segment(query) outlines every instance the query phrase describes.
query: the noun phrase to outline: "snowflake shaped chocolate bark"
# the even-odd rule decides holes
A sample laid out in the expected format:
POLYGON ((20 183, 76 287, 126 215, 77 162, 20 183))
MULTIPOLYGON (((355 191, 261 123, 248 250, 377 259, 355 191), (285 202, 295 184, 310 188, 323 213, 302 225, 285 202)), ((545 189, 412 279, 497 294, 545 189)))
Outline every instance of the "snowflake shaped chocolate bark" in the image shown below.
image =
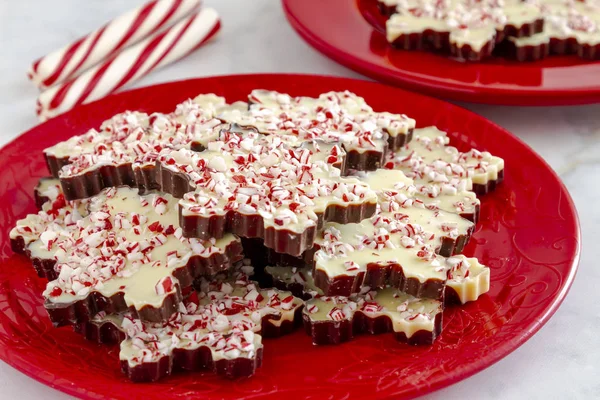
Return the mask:
POLYGON ((443 177, 437 176, 438 183, 429 179, 417 179, 418 184, 408 177, 400 170, 396 169, 379 169, 375 171, 364 173, 356 173, 357 177, 368 184, 375 191, 403 189, 408 196, 423 203, 430 210, 440 210, 458 214, 462 217, 476 223, 479 217, 480 202, 475 193, 464 189, 468 184, 468 180, 443 177))
POLYGON ((275 135, 263 135, 251 132, 242 134, 223 130, 219 139, 209 143, 206 151, 194 152, 183 149, 175 151, 165 151, 159 156, 157 179, 164 191, 183 197, 180 203, 180 224, 186 237, 218 238, 228 231, 247 238, 263 238, 266 246, 278 252, 297 255, 312 247, 315 235, 325 220, 341 223, 357 222, 374 214, 377 201, 376 194, 365 184, 354 178, 342 178, 338 166, 344 163, 344 153, 338 146, 312 142, 294 144, 294 138, 275 135))
POLYGON ((26 253, 33 259, 51 265, 58 277, 49 283, 44 293, 45 305, 52 321, 57 325, 85 321, 101 310, 110 313, 130 310, 141 319, 152 321, 162 321, 170 317, 181 298, 181 289, 190 286, 196 276, 216 273, 227 269, 234 263, 241 260, 241 243, 232 235, 226 235, 218 240, 213 239, 205 241, 183 238, 181 229, 177 227, 177 217, 176 200, 169 195, 156 193, 140 196, 136 188, 121 187, 106 189, 88 201, 86 216, 73 212, 65 214, 64 218, 48 221, 42 220, 40 227, 34 226, 35 230, 26 246, 26 253))
POLYGON ((246 109, 234 107, 221 113, 219 118, 245 126, 254 126, 262 133, 294 136, 301 140, 317 140, 337 144, 343 148, 347 155, 346 166, 351 169, 364 170, 373 170, 382 166, 383 158, 388 149, 394 150, 411 141, 415 121, 403 114, 393 114, 385 112, 375 112, 361 97, 349 92, 331 92, 322 94, 318 98, 302 97, 292 97, 286 94, 263 90, 253 90, 249 97, 250 107, 246 109))
MULTIPOLYGON (((386 38, 393 46, 407 50, 428 48, 449 53, 458 58, 477 61, 491 55, 495 45, 503 39, 505 35, 516 36, 530 36, 541 31, 544 25, 542 13, 535 6, 519 0, 484 0, 480 1, 466 0, 403 0, 397 2, 394 12, 386 24, 386 38)), ((392 6, 390 1, 385 1, 382 7, 388 14, 392 6)))
POLYGON ((314 344, 338 344, 349 340, 362 333, 377 334, 392 332, 399 341, 415 344, 431 344, 440 333, 442 328, 442 313, 444 306, 441 301, 430 299, 419 299, 392 288, 371 291, 367 289, 361 293, 355 294, 349 297, 335 296, 323 296, 321 290, 315 287, 311 272, 309 268, 300 269, 288 267, 267 267, 266 271, 276 285, 283 290, 288 288, 297 296, 303 296, 307 299, 303 312, 303 320, 306 332, 311 336, 314 344))
MULTIPOLYGON (((434 126, 415 130, 415 139, 395 153, 389 155, 385 167, 391 169, 399 169, 408 177, 412 178, 416 185, 432 185, 438 189, 431 188, 426 190, 452 193, 457 192, 472 191, 478 194, 484 194, 495 189, 504 177, 504 160, 487 152, 474 149, 466 152, 460 152, 454 147, 448 145, 449 141, 446 132, 441 131, 434 126)), ((433 198, 437 196, 432 192, 433 198)))
MULTIPOLYGON (((475 225, 456 213, 440 210, 435 204, 427 205, 425 201, 414 197, 416 189, 405 176, 404 181, 388 182, 367 180, 370 186, 378 191, 378 212, 372 217, 359 223, 343 225, 328 223, 315 241, 315 247, 298 259, 269 252, 266 261, 278 265, 302 266, 303 262, 314 267, 314 275, 317 286, 328 296, 341 295, 346 296, 360 291, 362 287, 381 288, 389 286, 401 289, 411 295, 436 299, 442 298, 449 271, 452 267, 445 258, 461 252, 467 243, 475 225)), ((404 176, 399 170, 392 175, 404 176)))
POLYGON ((213 116, 220 108, 225 106, 224 99, 213 95, 200 95, 195 99, 179 104, 174 112, 167 114, 155 113, 150 115, 138 112, 127 112, 117 115, 103 123, 99 131, 93 129, 83 135, 75 136, 44 150, 49 169, 54 177, 60 178, 67 199, 71 200, 92 196, 104 188, 126 185, 143 189, 155 189, 154 164, 158 153, 165 148, 177 148, 189 145, 191 141, 204 139, 215 134, 212 129, 222 122, 213 116))
POLYGON ((120 358, 122 369, 132 381, 154 381, 171 374, 173 370, 211 370, 228 378, 234 378, 253 375, 257 367, 261 365, 263 348, 262 337, 274 337, 291 332, 299 323, 303 302, 288 292, 275 289, 260 289, 243 274, 237 274, 236 278, 224 280, 203 281, 198 295, 199 301, 188 301, 186 305, 181 304, 178 312, 172 316, 166 324, 145 323, 128 315, 115 317, 101 315, 85 325, 87 336, 102 339, 102 332, 122 331, 127 337, 121 343, 120 358))
MULTIPOLYGON (((311 268, 279 267, 265 267, 267 275, 275 286, 282 290, 289 290, 296 296, 306 300, 303 312, 303 319, 306 330, 312 337, 314 344, 331 344, 344 342, 361 333, 377 334, 387 332, 393 332, 398 340, 412 344, 431 344, 440 333, 442 328, 442 311, 444 307, 441 301, 430 299, 420 299, 392 288, 386 288, 372 291, 366 287, 362 292, 349 297, 335 296, 323 296, 321 290, 314 285, 311 268)), ((475 301, 489 290, 489 268, 480 264, 476 259, 458 255, 447 259, 452 266, 448 271, 449 278, 446 287, 445 304, 463 304, 470 301, 475 301)))
MULTIPOLYGON (((445 287, 444 300, 445 305, 465 304, 476 300, 481 296, 489 291, 490 283, 490 269, 475 258, 469 258, 463 255, 456 255, 447 259, 447 279, 445 287)), ((301 266, 297 267, 276 265, 278 266, 268 266, 264 268, 267 283, 279 289, 290 291, 295 296, 307 300, 323 296, 323 291, 315 285, 312 268, 308 266, 301 266)))
POLYGON ((533 3, 538 6, 545 19, 543 32, 527 37, 509 37, 507 41, 513 57, 520 61, 530 61, 540 59, 550 54, 565 54, 574 53, 585 59, 596 60, 600 58, 600 5, 597 1, 589 0, 572 1, 568 0, 547 0, 533 3))
POLYGON ((414 296, 438 299, 442 297, 447 276, 448 267, 446 258, 437 253, 449 256, 460 252, 468 240, 474 225, 456 214, 430 210, 419 205, 414 205, 414 200, 405 197, 404 193, 398 193, 391 198, 388 208, 382 207, 382 211, 369 219, 357 224, 328 224, 319 238, 315 242, 318 249, 314 254, 314 273, 316 284, 328 295, 341 295, 346 296, 360 291, 362 287, 381 288, 389 285, 400 289, 414 296))
POLYGON ((60 231, 65 226, 73 225, 87 213, 87 200, 73 201, 66 201, 63 194, 58 179, 42 178, 34 190, 34 197, 40 210, 37 214, 29 214, 24 219, 18 220, 15 227, 11 230, 9 235, 12 249, 15 253, 24 254, 31 260, 34 268, 40 277, 50 280, 56 279, 58 274, 54 267, 56 263, 54 259, 49 259, 41 255, 38 249, 41 245, 40 238, 45 231, 60 231))

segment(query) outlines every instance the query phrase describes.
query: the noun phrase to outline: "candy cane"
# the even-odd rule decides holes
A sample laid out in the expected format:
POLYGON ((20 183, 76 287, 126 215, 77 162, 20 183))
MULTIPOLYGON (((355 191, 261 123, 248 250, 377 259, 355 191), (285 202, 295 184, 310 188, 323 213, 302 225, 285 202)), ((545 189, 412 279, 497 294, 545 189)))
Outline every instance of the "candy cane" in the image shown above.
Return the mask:
POLYGON ((73 78, 90 67, 103 60, 115 55, 128 46, 137 42, 199 9, 202 0, 154 0, 113 20, 104 26, 71 44, 47 55, 34 62, 30 69, 28 75, 35 85, 42 89, 73 78))
POLYGON ((213 36, 220 29, 220 18, 214 9, 204 9, 198 13, 186 18, 167 30, 150 37, 92 68, 75 79, 53 87, 42 93, 38 98, 36 112, 42 121, 62 113, 77 105, 91 102, 107 95, 127 84, 136 80, 153 70, 166 65, 185 56, 197 48, 213 36))

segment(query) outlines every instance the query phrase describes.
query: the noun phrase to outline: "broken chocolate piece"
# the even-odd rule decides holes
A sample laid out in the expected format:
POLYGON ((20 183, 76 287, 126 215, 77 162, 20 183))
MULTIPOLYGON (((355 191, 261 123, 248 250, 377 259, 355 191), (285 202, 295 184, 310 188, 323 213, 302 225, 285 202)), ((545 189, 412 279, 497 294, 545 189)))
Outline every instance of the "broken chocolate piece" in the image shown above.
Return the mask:
POLYGON ((89 337, 106 343, 125 335, 125 339, 121 341, 120 359, 123 372, 133 381, 155 381, 169 375, 176 370, 194 371, 199 370, 210 370, 227 378, 250 377, 261 364, 263 346, 262 337, 274 337, 289 333, 297 327, 301 321, 303 302, 287 292, 274 289, 260 289, 243 274, 238 274, 235 279, 203 281, 198 301, 188 301, 186 306, 181 303, 178 312, 172 316, 166 324, 145 323, 128 315, 112 316, 101 315, 86 324, 85 331, 89 337))
POLYGON ((38 209, 42 209, 42 207, 46 202, 51 201, 55 201, 62 192, 59 180, 52 177, 42 177, 34 189, 34 198, 35 204, 38 209))

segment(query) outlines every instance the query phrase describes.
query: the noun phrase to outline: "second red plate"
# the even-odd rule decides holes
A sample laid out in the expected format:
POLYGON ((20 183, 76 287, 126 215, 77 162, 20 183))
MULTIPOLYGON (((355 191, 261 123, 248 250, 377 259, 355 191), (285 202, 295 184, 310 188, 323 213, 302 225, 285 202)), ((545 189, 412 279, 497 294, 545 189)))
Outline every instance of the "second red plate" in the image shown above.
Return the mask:
POLYGON ((290 23, 307 42, 332 59, 370 77, 416 91, 456 100, 494 104, 517 105, 568 105, 600 102, 600 62, 584 61, 575 56, 552 56, 542 61, 527 63, 514 62, 498 58, 493 58, 481 63, 466 63, 457 61, 445 56, 417 51, 401 51, 389 47, 383 33, 377 29, 377 0, 283 0, 284 9, 290 23))

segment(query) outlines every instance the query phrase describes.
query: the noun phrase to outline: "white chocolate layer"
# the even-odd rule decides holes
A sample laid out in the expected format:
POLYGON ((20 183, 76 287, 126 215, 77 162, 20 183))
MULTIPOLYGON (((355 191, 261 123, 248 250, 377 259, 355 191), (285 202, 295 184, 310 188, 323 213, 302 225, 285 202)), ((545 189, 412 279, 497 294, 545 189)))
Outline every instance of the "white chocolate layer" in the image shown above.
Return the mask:
POLYGON ((295 145, 287 144, 295 142, 294 138, 252 133, 238 134, 226 131, 221 133, 220 140, 209 143, 206 151, 194 152, 183 149, 176 151, 169 150, 162 152, 159 158, 162 167, 187 176, 194 191, 185 195, 180 202, 183 216, 196 215, 207 217, 214 215, 223 216, 231 210, 246 216, 258 215, 263 219, 265 228, 303 233, 308 227, 315 226, 318 220, 317 214, 323 214, 330 205, 347 206, 376 205, 376 195, 368 186, 357 179, 341 177, 339 169, 333 165, 338 163, 343 153, 339 146, 307 142, 295 145))
POLYGON ((194 350, 204 346, 210 349, 213 361, 224 359, 230 360, 238 358, 254 358, 257 352, 262 346, 261 330, 263 317, 270 315, 266 322, 277 327, 285 322, 293 324, 297 309, 303 306, 303 302, 288 292, 275 289, 262 290, 242 275, 236 279, 218 280, 204 283, 204 291, 199 293, 200 303, 189 302, 186 306, 182 304, 180 312, 174 315, 166 325, 146 323, 128 316, 101 316, 94 319, 93 324, 100 325, 110 322, 128 335, 121 344, 120 359, 128 362, 131 367, 145 363, 158 361, 161 357, 171 355, 174 349, 194 350))
POLYGON ((117 189, 107 189, 91 199, 88 206, 89 214, 71 225, 54 224, 48 226, 30 246, 32 257, 57 260, 56 269, 59 273, 58 279, 49 283, 43 295, 50 303, 67 304, 84 299, 92 290, 108 298, 123 291, 126 304, 139 310, 145 306, 161 307, 165 297, 175 291, 177 282, 173 275, 174 270, 185 266, 192 256, 207 258, 217 253, 223 253, 230 244, 238 239, 229 234, 218 240, 206 241, 183 238, 178 225, 177 201, 169 195, 151 194, 140 196, 136 189, 121 187, 117 189))

